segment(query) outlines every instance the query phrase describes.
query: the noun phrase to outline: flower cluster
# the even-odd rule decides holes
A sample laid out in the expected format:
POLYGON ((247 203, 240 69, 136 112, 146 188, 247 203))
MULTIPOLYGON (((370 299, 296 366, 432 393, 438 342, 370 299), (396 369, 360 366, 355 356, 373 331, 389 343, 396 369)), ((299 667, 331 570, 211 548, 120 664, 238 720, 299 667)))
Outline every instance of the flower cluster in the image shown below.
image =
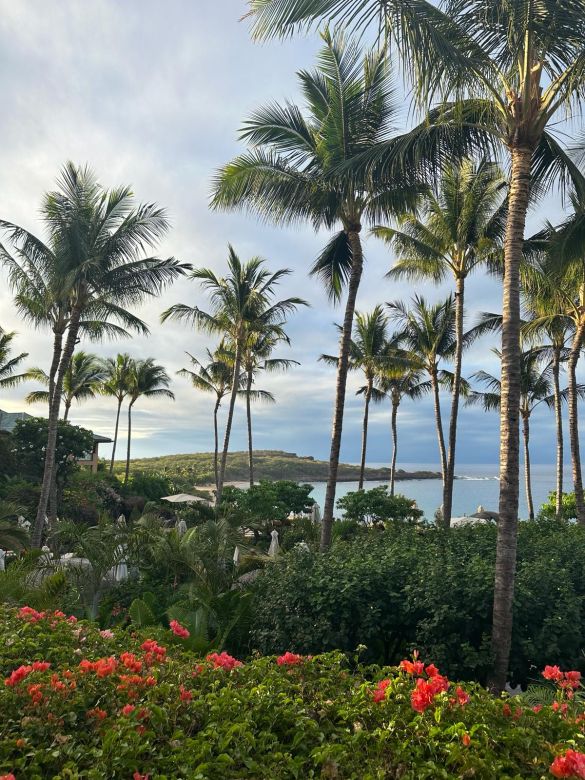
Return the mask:
POLYGON ((550 767, 551 774, 558 778, 576 778, 585 779, 585 754, 572 750, 567 750, 565 754, 561 756, 557 756, 550 767))
POLYGON ((102 658, 92 662, 86 659, 82 660, 79 665, 80 670, 85 673, 94 672, 96 673, 97 677, 102 678, 106 677, 112 674, 116 671, 118 664, 115 658, 112 656, 107 658, 102 658))
POLYGON ((155 640, 147 640, 142 643, 141 648, 145 653, 144 658, 145 663, 149 666, 157 662, 161 663, 165 661, 167 651, 165 647, 158 645, 155 640))
POLYGON ((302 655, 297 654, 287 651, 276 659, 276 663, 280 666, 286 666, 297 665, 302 663, 304 659, 302 655))
POLYGON ((174 635, 183 638, 189 638, 190 634, 189 630, 183 626, 176 620, 171 620, 169 624, 170 628, 174 635))
POLYGON ((566 691, 569 698, 572 698, 572 692, 581 686, 581 673, 578 671, 570 671, 564 672, 557 666, 546 665, 542 673, 543 678, 557 683, 558 687, 566 691))
POLYGON ((211 653, 206 656, 206 661, 211 662, 214 668, 221 668, 230 671, 243 665, 242 662, 236 659, 224 651, 220 654, 216 653, 211 653))

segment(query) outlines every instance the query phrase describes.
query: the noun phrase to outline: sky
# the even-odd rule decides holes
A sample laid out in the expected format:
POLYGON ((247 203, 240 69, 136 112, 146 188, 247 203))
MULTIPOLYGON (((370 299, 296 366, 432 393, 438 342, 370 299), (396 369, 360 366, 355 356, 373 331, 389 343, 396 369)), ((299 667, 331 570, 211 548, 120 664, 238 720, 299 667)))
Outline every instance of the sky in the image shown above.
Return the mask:
MULTIPOLYGON (((216 0, 206 3, 183 0, 102 0, 43 3, 36 0, 0 0, 0 89, 4 105, 0 121, 0 216, 43 236, 38 211, 43 193, 53 188, 61 166, 68 160, 92 166, 104 188, 130 184, 139 202, 155 202, 167 209, 172 227, 157 253, 223 273, 229 241, 243 260, 260 254, 272 269, 287 267, 293 271, 278 293, 301 296, 311 304, 289 320, 290 347, 279 348, 275 356, 295 359, 302 364, 285 374, 259 378, 258 387, 274 393, 277 403, 253 407, 255 447, 328 458, 335 383, 334 370, 317 361, 320 354, 337 352, 337 334, 333 324, 342 320, 342 311, 331 306, 319 284, 307 272, 327 237, 306 226, 270 226, 247 214, 210 212, 208 204, 213 172, 243 149, 237 134, 243 119, 269 100, 300 99, 295 72, 312 65, 320 44, 318 35, 260 44, 251 41, 244 0, 216 0)), ((195 281, 183 279, 136 311, 149 325, 151 335, 82 347, 105 357, 124 350, 135 357, 152 356, 170 372, 176 401, 140 399, 133 412, 132 454, 138 457, 212 450, 212 397, 196 392, 176 371, 187 365, 185 350, 202 357, 215 340, 181 324, 160 324, 160 313, 175 302, 206 308, 208 302, 195 281)), ((403 404, 399 416, 399 464, 439 462, 431 399, 403 404)), ((356 307, 362 312, 390 300, 407 300, 414 292, 409 284, 384 279, 394 259, 387 248, 365 234, 366 268, 356 307)), ((498 458, 498 415, 464 407, 460 416, 458 463, 496 463, 498 458)), ((15 348, 29 353, 27 364, 49 368, 51 334, 29 328, 17 315, 4 272, 0 268, 0 326, 18 332, 15 348)), ((354 394, 360 383, 357 374, 349 381, 341 459, 356 463, 360 451, 362 400, 354 394)), ((112 435, 115 411, 113 399, 100 398, 73 407, 70 420, 103 435, 112 435)), ((501 310, 500 285, 479 274, 467 282, 467 324, 472 324, 479 311, 501 310)), ((371 410, 368 461, 386 463, 391 451, 389 403, 371 410)), ((534 463, 554 462, 553 416, 544 409, 535 411, 531 442, 534 463)), ((466 377, 481 368, 498 373, 497 364, 489 349, 496 343, 484 338, 467 353, 463 367, 466 377)), ((26 406, 24 397, 35 385, 28 383, 0 393, 0 409, 44 414, 43 406, 26 406)), ((563 214, 559 196, 552 193, 530 217, 529 230, 563 214)), ((237 407, 231 449, 246 448, 244 407, 237 407)), ((439 287, 418 283, 415 291, 434 301, 450 293, 450 283, 439 287)), ((443 415, 448 418, 448 397, 443 397, 443 415)), ((119 447, 126 444, 123 424, 119 447)), ((405 92, 396 76, 399 96, 405 92)))

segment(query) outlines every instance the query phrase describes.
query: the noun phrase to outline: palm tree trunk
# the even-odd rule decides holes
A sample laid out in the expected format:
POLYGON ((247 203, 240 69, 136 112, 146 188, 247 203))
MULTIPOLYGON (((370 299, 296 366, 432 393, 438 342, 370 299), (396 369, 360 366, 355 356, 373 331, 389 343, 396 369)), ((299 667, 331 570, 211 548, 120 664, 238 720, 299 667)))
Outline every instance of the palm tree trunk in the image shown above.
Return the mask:
POLYGON ((531 470, 529 446, 529 417, 526 413, 522 415, 524 450, 525 481, 526 496, 530 521, 534 519, 534 509, 531 485, 531 470))
POLYGON ((81 311, 80 306, 75 306, 72 311, 66 340, 57 371, 52 395, 49 407, 48 433, 43 476, 38 507, 32 533, 31 544, 32 548, 40 548, 42 539, 44 523, 55 469, 55 458, 60 406, 64 377, 70 363, 74 350, 78 334, 81 311))
POLYGON ((577 328, 572 342, 568 365, 568 398, 569 432, 572 462, 573 481, 575 496, 577 521, 581 524, 585 524, 585 504, 583 490, 583 483, 580 456, 580 448, 578 424, 578 401, 576 369, 585 338, 585 321, 581 321, 577 328))
POLYGON ((519 418, 520 394, 520 266, 522 258, 526 216, 529 199, 532 149, 514 147, 511 151, 512 165, 509 196, 509 205, 504 244, 504 263, 502 333, 500 431, 500 490, 491 648, 494 658, 494 665, 488 681, 491 689, 499 693, 504 688, 507 676, 512 635, 514 589, 516 561, 519 487, 519 418))
POLYGON ((368 380, 367 389, 365 395, 364 411, 362 435, 361 464, 360 462, 360 473, 358 489, 363 490, 365 472, 367 445, 368 424, 369 416, 369 408, 372 391, 372 381, 368 380))
POLYGON ((431 382, 433 393, 435 419, 436 425, 440 458, 443 482, 444 487, 447 475, 447 459, 442 421, 439 390, 439 385, 436 366, 431 372, 431 382))
POLYGON ((216 490, 217 490, 219 482, 219 470, 218 457, 219 447, 218 424, 218 411, 221 403, 221 399, 218 395, 214 408, 213 416, 214 426, 214 471, 216 490))
POLYGON ((226 468, 228 450, 235 405, 240 380, 241 362, 241 338, 236 345, 236 350, 234 362, 234 367, 228 412, 224 437, 224 441, 220 465, 219 475, 216 496, 216 508, 220 507, 226 468))
POLYGON ((56 327, 54 331, 53 356, 49 372, 49 405, 53 395, 55 383, 55 379, 61 358, 63 336, 64 330, 60 327, 56 327))
POLYGON ((394 497, 395 489, 395 476, 398 444, 397 433, 397 415, 398 407, 400 402, 392 400, 391 426, 392 434, 392 457, 391 464, 390 487, 390 495, 394 497))
POLYGON ((253 449, 252 429, 251 406, 251 401, 250 396, 253 378, 251 369, 247 371, 246 394, 246 407, 247 423, 248 443, 249 465, 249 482, 251 488, 254 484, 253 449))
POLYGON ((127 438, 127 449, 125 471, 124 485, 128 484, 130 467, 131 447, 132 423, 132 409, 134 402, 130 401, 128 408, 128 415, 127 438))
POLYGON ((446 528, 450 527, 452 508, 456 446, 459 399, 461 388, 463 339, 464 291, 465 278, 458 276, 456 280, 455 305, 456 348, 450 422, 449 427, 449 439, 446 478, 443 487, 443 521, 446 528))
POLYGON ((69 412, 71 407, 71 403, 72 403, 71 399, 67 398, 65 402, 64 409, 64 413, 63 420, 65 423, 68 419, 69 412))
POLYGON ((121 410, 123 399, 119 398, 118 401, 116 419, 114 436, 113 445, 110 464, 110 474, 114 473, 113 472, 117 443, 119 427, 119 422, 121 410))
POLYGON ((560 521, 562 514, 563 482, 564 454, 563 423, 562 418, 562 401, 560 391, 560 348, 555 347, 553 358, 552 373, 553 377, 554 397, 554 403, 556 426, 556 442, 557 446, 556 463, 556 490, 555 511, 556 519, 560 521))
POLYGON ((329 470, 324 507, 320 547, 321 551, 325 551, 331 543, 336 487, 341 441, 346 388, 349 358, 349 352, 357 294, 363 270, 363 255, 360 236, 361 226, 357 225, 348 230, 347 236, 352 256, 352 268, 349 280, 347 298, 339 350, 339 359, 337 369, 335 402, 329 463, 329 470))

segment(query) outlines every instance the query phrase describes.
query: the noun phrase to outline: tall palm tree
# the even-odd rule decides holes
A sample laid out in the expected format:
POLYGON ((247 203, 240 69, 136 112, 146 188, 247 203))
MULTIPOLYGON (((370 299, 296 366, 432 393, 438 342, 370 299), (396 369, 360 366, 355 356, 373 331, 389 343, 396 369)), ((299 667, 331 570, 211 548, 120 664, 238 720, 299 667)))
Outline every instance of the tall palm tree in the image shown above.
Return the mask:
MULTIPOLYGON (((444 485, 447 478, 447 453, 445 445, 440 398, 440 389, 442 385, 452 388, 454 381, 452 373, 441 368, 442 362, 453 359, 457 345, 455 322, 455 302, 451 295, 443 301, 429 305, 422 296, 415 295, 409 306, 400 301, 395 301, 387 304, 392 319, 396 322, 399 329, 398 341, 407 351, 413 354, 429 378, 433 396, 435 419, 442 475, 444 485)), ((471 337, 467 334, 463 334, 462 341, 464 347, 470 343, 471 337)), ((460 392, 466 391, 467 385, 462 380, 460 392)))
POLYGON ((317 70, 299 72, 299 81, 307 106, 306 112, 294 104, 271 104, 255 113, 243 126, 241 137, 249 143, 251 149, 225 166, 216 179, 212 204, 215 209, 241 208, 252 210, 279 224, 309 220, 315 229, 340 227, 313 265, 311 272, 322 280, 331 299, 338 303, 346 286, 347 294, 339 352, 327 487, 323 515, 321 548, 330 546, 353 318, 364 262, 361 234, 362 223, 374 224, 414 205, 419 188, 412 185, 411 171, 391 177, 372 175, 365 164, 359 165, 365 154, 380 147, 392 138, 390 126, 399 109, 392 99, 392 89, 387 61, 382 51, 362 56, 356 45, 326 31, 322 35, 325 44, 318 56, 317 70), (347 167, 353 163, 354 169, 350 175, 347 167))
POLYGON ((12 343, 16 335, 16 332, 7 332, 0 326, 0 388, 7 387, 12 387, 27 379, 27 373, 17 374, 15 372, 23 361, 28 357, 28 353, 21 353, 12 357, 12 343))
MULTIPOLYGON (((532 494, 530 452, 529 446, 530 432, 530 418, 535 408, 544 403, 550 408, 554 408, 555 398, 553 391, 553 362, 545 358, 549 351, 536 347, 521 353, 521 398, 520 413, 522 425, 524 447, 525 485, 529 518, 534 519, 534 507, 532 494)), ((499 410, 501 399, 501 380, 486 371, 479 371, 471 376, 489 388, 486 392, 471 392, 466 400, 468 404, 480 404, 487 410, 499 410)), ((560 392, 560 400, 566 400, 569 391, 560 392)), ((578 392, 583 398, 585 386, 579 385, 578 392)), ((494 354, 500 357, 500 350, 493 350, 494 354)))
MULTIPOLYGON (((99 392, 105 376, 105 371, 102 361, 94 355, 83 351, 75 352, 63 379, 62 398, 64 406, 63 420, 67 421, 70 409, 74 400, 78 402, 94 398, 99 392)), ((49 376, 42 368, 34 367, 27 371, 27 378, 34 380, 44 385, 48 388, 49 384, 49 376)), ((45 390, 36 390, 29 393, 25 399, 27 403, 49 402, 49 389, 45 390)))
POLYGON ((419 359, 409 353, 401 355, 399 360, 391 360, 389 365, 385 366, 376 378, 377 389, 391 400, 391 424, 392 446, 390 482, 390 496, 395 494, 395 479, 398 448, 398 438, 397 417, 400 404, 405 397, 415 401, 433 389, 430 380, 423 380, 424 370, 419 359))
POLYGON ((113 444, 110 462, 110 474, 113 473, 114 464, 118 438, 119 424, 121 409, 122 405, 130 390, 129 383, 132 360, 127 353, 120 353, 114 358, 108 358, 103 361, 104 373, 105 375, 100 390, 102 394, 116 399, 117 405, 115 427, 113 444))
POLYGON ((192 384, 195 389, 215 395, 215 400, 213 414, 214 440, 214 470, 216 489, 219 481, 219 457, 218 412, 222 401, 230 392, 233 375, 233 355, 228 355, 223 340, 212 354, 211 350, 206 351, 207 360, 205 364, 187 352, 193 368, 189 369, 184 368, 176 372, 180 375, 190 378, 192 384))
MULTIPOLYGON (((381 402, 385 395, 376 387, 375 382, 378 375, 390 363, 392 347, 388 340, 388 318, 385 314, 381 305, 377 305, 370 313, 355 312, 354 333, 350 344, 348 370, 353 371, 362 371, 365 381, 365 385, 357 390, 357 395, 364 395, 364 408, 362 428, 362 439, 359 482, 358 489, 363 489, 365 472, 370 401, 381 402)), ((338 365, 339 358, 324 354, 319 359, 331 365, 338 365)))
POLYGON ((282 329, 285 323, 278 323, 276 333, 271 325, 261 331, 251 331, 245 340, 242 361, 244 384, 243 392, 245 396, 246 404, 249 468, 249 483, 252 488, 254 484, 253 444, 251 405, 252 400, 274 403, 275 399, 272 393, 264 390, 253 389, 254 382, 258 374, 262 372, 272 373, 289 370, 293 365, 300 365, 296 360, 270 357, 277 344, 282 341, 291 343, 282 329))
POLYGON ((443 517, 446 524, 450 524, 454 477, 458 411, 461 382, 465 302, 465 283, 468 276, 478 268, 497 261, 506 217, 506 178, 498 166, 483 159, 478 163, 467 158, 446 168, 436 183, 425 195, 419 208, 420 215, 409 213, 402 215, 397 228, 378 227, 372 232, 389 244, 397 255, 397 260, 388 274, 389 278, 404 278, 416 281, 429 279, 439 284, 451 275, 455 282, 455 326, 456 346, 454 358, 454 376, 448 439, 447 470, 443 493, 443 517))
MULTIPOLYGON (((500 412, 500 492, 492 639, 494 665, 489 686, 499 692, 505 685, 512 636, 512 610, 516 562, 519 480, 520 328, 520 269, 527 211, 532 187, 548 186, 554 178, 572 179, 581 192, 585 191, 584 179, 551 131, 552 123, 577 114, 585 92, 583 53, 585 46, 585 15, 582 0, 446 0, 438 7, 428 0, 249 0, 254 36, 285 35, 322 21, 364 27, 373 23, 399 51, 416 101, 426 112, 436 96, 445 101, 430 112, 436 131, 420 136, 423 147, 432 145, 439 156, 474 146, 496 148, 508 157, 510 166, 509 206, 504 239, 504 260, 502 350, 502 400, 500 412)), ((389 165, 397 159, 393 151, 384 161, 389 165)))
POLYGON ((44 472, 37 511, 32 533, 32 545, 39 548, 55 467, 55 448, 63 382, 79 336, 84 329, 94 334, 117 333, 115 325, 107 324, 107 319, 113 317, 125 327, 147 333, 146 325, 127 309, 143 301, 146 296, 156 295, 188 268, 175 260, 143 256, 144 251, 154 245, 167 231, 168 224, 164 211, 152 204, 135 206, 130 188, 122 187, 108 191, 101 187, 90 170, 67 163, 61 173, 57 190, 45 195, 41 211, 48 237, 47 245, 24 229, 5 221, 0 221, 0 228, 5 232, 13 247, 13 254, 0 244, 0 258, 9 269, 9 280, 16 293, 16 303, 35 324, 52 324, 54 335, 53 358, 49 374, 50 408, 44 472))
POLYGON ((275 332, 282 332, 281 325, 285 316, 296 310, 297 306, 307 304, 302 299, 295 297, 274 301, 275 289, 281 280, 291 272, 286 268, 271 273, 265 266, 265 261, 257 256, 243 264, 230 244, 228 256, 228 274, 224 277, 218 277, 215 272, 207 268, 196 269, 191 272, 191 278, 199 280, 210 295, 212 309, 210 313, 185 304, 175 304, 160 315, 163 322, 173 319, 189 322, 210 333, 220 333, 228 338, 234 349, 233 368, 228 412, 216 494, 216 506, 220 507, 236 398, 240 387, 243 355, 247 336, 251 331, 272 327, 275 332))
POLYGON ((139 360, 130 360, 128 384, 129 388, 128 397, 129 401, 128 409, 127 451, 124 484, 128 482, 130 465, 132 424, 132 411, 135 404, 141 397, 151 398, 164 397, 174 400, 175 396, 168 388, 171 380, 163 366, 155 364, 153 357, 139 360))

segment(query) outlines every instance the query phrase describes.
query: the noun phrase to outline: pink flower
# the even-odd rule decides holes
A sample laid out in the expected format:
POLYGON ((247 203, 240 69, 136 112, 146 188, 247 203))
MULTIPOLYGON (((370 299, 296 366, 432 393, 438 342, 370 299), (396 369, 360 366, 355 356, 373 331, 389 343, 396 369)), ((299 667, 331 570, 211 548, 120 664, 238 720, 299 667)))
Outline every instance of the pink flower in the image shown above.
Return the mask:
POLYGON ((547 665, 542 672, 542 675, 544 679, 555 681, 559 681, 563 679, 563 673, 557 665, 553 666, 547 665))
POLYGON ((174 635, 183 638, 187 638, 190 636, 190 632, 176 620, 171 620, 169 624, 170 628, 174 635))
POLYGON ((302 663, 304 659, 302 655, 296 654, 288 651, 276 659, 276 663, 280 666, 289 665, 297 665, 302 663))
POLYGON ((35 671, 45 671, 49 669, 51 665, 49 662, 41 661, 35 661, 32 665, 32 670, 35 671))
POLYGON ((141 774, 137 771, 135 771, 133 775, 133 780, 149 780, 150 775, 148 774, 143 775, 141 774))
POLYGON ((121 713, 125 716, 131 715, 134 710, 135 710, 135 706, 130 704, 127 704, 122 708, 121 713))
POLYGON ((101 637, 107 639, 113 639, 114 637, 114 633, 110 629, 106 629, 104 630, 100 630, 100 633, 99 631, 101 637))
POLYGON ((16 780, 16 778, 14 774, 13 773, 9 773, 1 776, 0 775, 0 780, 16 780))
POLYGON ((220 654, 216 653, 212 653, 206 656, 206 660, 212 663, 215 668, 222 668, 229 671, 242 666, 242 662, 236 659, 224 651, 220 654))

